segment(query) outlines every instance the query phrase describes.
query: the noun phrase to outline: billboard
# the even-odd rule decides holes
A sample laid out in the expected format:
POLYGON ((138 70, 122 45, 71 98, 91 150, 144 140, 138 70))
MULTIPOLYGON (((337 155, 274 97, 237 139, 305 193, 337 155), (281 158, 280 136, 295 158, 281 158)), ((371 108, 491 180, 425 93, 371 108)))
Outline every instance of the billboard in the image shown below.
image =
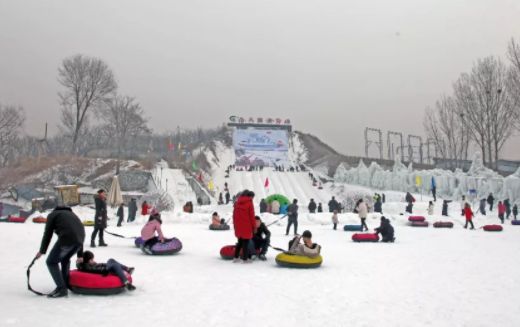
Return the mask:
POLYGON ((235 164, 239 166, 261 166, 288 165, 288 131, 280 129, 262 129, 254 128, 240 129, 236 128, 234 132, 233 139, 233 143, 236 159, 235 164))

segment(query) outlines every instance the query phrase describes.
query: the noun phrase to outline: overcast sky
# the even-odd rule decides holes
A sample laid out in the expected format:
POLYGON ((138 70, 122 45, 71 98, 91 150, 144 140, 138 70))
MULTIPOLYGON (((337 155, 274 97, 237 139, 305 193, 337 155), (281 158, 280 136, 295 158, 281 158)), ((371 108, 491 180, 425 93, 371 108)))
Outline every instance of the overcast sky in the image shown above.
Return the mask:
MULTIPOLYGON (((166 131, 178 127, 213 127, 227 121, 229 115, 290 118, 297 130, 313 133, 343 153, 364 154, 364 128, 368 126, 424 136, 422 123, 425 107, 433 104, 442 93, 450 92, 451 85, 461 72, 467 72, 477 58, 490 55, 505 56, 508 41, 513 37, 520 39, 520 0, 333 0, 256 0, 236 0, 136 1, 124 0, 82 1, 0 0, 0 103, 23 105, 28 115, 26 130, 32 134, 40 133, 46 120, 54 133, 58 127, 57 69, 64 57, 80 53, 101 58, 107 62, 117 77, 120 93, 136 97, 146 111, 155 130, 166 131)), ((506 148, 503 157, 520 159, 520 138, 516 137, 506 148)))

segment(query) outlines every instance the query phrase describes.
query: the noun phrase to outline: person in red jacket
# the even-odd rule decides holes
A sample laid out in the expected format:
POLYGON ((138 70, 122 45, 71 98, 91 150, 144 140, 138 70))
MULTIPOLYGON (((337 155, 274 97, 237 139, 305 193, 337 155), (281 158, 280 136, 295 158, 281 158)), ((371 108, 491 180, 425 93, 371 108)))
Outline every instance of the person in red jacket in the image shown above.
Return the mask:
POLYGON ((506 210, 506 208, 505 204, 501 201, 499 201, 498 206, 498 216, 501 221, 502 224, 504 224, 504 218, 506 210))
POLYGON ((149 212, 150 207, 147 202, 148 201, 145 201, 142 203, 141 214, 144 216, 148 215, 148 210, 149 212))
POLYGON ((233 219, 233 223, 236 237, 238 239, 235 250, 234 262, 239 262, 240 251, 242 250, 242 259, 244 263, 251 262, 251 253, 249 253, 249 244, 256 229, 256 224, 253 200, 255 194, 245 189, 234 204, 233 219))
POLYGON ((471 229, 475 229, 474 226, 472 219, 474 215, 474 214, 469 204, 467 203, 466 202, 464 209, 464 214, 466 219, 466 223, 464 227, 465 228, 469 227, 468 226, 468 222, 471 226, 470 230, 471 229))

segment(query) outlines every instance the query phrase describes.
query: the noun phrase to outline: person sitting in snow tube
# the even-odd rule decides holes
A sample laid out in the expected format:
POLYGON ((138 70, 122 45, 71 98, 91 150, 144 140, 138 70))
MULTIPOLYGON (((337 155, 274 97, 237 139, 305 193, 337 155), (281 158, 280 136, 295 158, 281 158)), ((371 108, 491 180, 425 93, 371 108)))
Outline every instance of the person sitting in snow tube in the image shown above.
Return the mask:
POLYGON ((164 243, 165 239, 161 228, 162 222, 161 217, 159 213, 155 213, 154 215, 150 215, 148 222, 144 226, 141 231, 141 237, 144 243, 141 245, 144 247, 150 248, 154 245, 159 242, 164 243), (156 231, 158 236, 156 236, 156 231))
POLYGON ((381 218, 381 222, 379 227, 375 229, 376 234, 381 234, 382 240, 380 241, 385 242, 392 242, 392 244, 395 240, 394 234, 394 230, 393 226, 391 226, 389 219, 386 219, 383 215, 381 218))
POLYGON ((217 212, 214 212, 212 215, 212 222, 209 227, 210 230, 228 230, 231 228, 230 227, 227 223, 226 225, 225 219, 221 219, 217 212))
POLYGON ((116 275, 127 290, 132 291, 136 289, 136 288, 132 283, 127 277, 127 274, 131 276, 135 268, 131 267, 128 267, 120 263, 113 259, 109 259, 106 263, 96 263, 94 260, 94 254, 89 251, 84 251, 82 258, 79 258, 77 262, 77 267, 79 271, 87 273, 95 274, 99 274, 104 276, 108 276, 109 274, 116 275))
POLYGON ((315 268, 320 266, 322 262, 322 258, 320 254, 321 250, 321 246, 312 242, 312 233, 306 229, 301 236, 299 235, 295 236, 292 241, 289 242, 289 251, 284 253, 279 254, 276 258, 276 263, 282 267, 301 268, 315 268), (303 244, 299 244, 301 240, 303 240, 303 244))

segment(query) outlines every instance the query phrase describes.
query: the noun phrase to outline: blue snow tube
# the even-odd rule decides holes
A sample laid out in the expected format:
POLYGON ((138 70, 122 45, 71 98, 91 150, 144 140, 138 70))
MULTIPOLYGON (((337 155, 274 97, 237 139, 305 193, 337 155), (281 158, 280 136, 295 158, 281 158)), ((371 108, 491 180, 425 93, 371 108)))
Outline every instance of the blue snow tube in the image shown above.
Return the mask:
POLYGON ((520 220, 512 220, 511 223, 513 225, 520 225, 520 220))
POLYGON ((362 225, 344 225, 344 231, 362 231, 362 225))

